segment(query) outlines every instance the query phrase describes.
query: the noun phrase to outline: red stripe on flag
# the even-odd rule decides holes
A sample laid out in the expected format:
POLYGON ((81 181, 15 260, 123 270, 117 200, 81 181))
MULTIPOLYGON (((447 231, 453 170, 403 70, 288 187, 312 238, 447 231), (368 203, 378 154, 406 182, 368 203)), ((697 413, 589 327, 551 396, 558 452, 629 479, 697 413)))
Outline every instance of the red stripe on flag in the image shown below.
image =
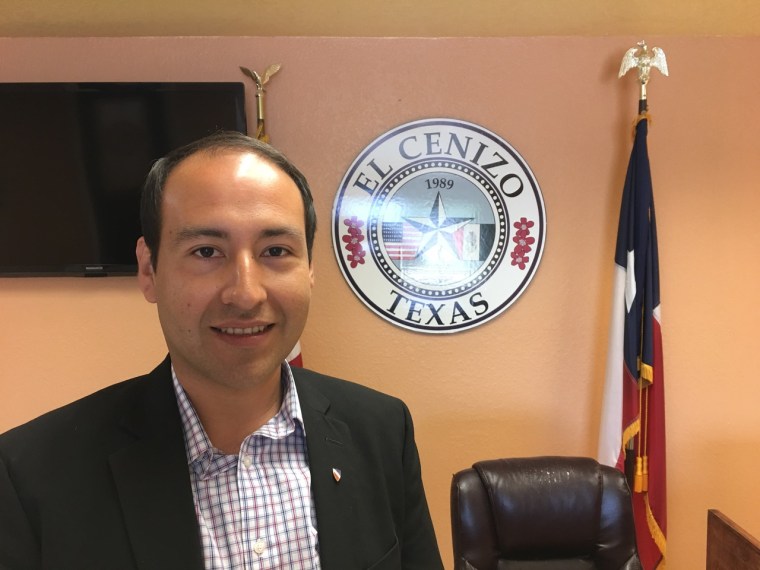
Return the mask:
POLYGON ((649 468, 648 487, 647 493, 634 493, 634 510, 636 521, 638 550, 644 569, 655 568, 664 559, 665 539, 667 530, 666 487, 665 421, 664 404, 664 384, 661 328, 658 318, 653 318, 654 359, 653 365, 654 379, 649 389, 648 400, 648 424, 646 428, 646 444, 649 468))
POLYGON ((412 260, 416 258, 421 240, 423 234, 418 230, 406 222, 402 224, 401 235, 395 234, 392 240, 390 235, 384 235, 384 246, 389 257, 393 260, 412 260))

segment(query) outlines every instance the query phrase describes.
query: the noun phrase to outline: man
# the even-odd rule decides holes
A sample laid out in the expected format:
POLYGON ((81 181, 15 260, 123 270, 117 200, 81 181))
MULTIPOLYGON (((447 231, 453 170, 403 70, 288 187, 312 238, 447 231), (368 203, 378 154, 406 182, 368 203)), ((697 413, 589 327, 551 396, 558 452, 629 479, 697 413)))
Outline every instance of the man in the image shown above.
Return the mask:
POLYGON ((316 222, 310 191, 304 177, 277 151, 243 135, 223 132, 179 149, 156 163, 146 181, 142 205, 143 237, 137 242, 138 282, 146 300, 156 304, 170 357, 148 375, 117 384, 0 436, 0 569, 270 569, 430 569, 442 567, 424 493, 410 415, 403 402, 358 385, 287 366, 283 361, 304 329, 313 285, 312 246, 316 222))

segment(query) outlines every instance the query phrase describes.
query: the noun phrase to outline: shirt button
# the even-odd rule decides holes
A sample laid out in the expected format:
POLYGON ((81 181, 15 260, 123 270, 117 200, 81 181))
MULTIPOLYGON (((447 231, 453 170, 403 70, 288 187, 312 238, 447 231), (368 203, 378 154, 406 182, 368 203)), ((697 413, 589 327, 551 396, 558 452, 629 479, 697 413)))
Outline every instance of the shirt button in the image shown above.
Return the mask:
POLYGON ((242 461, 244 466, 247 468, 251 467, 252 463, 252 459, 250 455, 244 455, 242 461))
POLYGON ((254 544, 253 547, 254 552, 258 555, 260 555, 264 552, 265 548, 265 543, 264 539, 259 538, 254 544))

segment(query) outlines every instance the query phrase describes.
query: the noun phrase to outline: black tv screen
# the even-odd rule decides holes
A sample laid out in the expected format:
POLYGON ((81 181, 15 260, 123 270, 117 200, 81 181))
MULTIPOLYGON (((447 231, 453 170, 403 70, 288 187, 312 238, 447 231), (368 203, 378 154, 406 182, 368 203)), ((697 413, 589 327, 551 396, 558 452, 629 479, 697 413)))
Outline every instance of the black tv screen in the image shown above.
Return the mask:
POLYGON ((241 83, 0 83, 0 244, 0 275, 13 276, 54 275, 126 275, 136 273, 134 244, 140 235, 139 196, 145 177, 153 162, 175 148, 218 130, 246 131, 244 87, 241 83))

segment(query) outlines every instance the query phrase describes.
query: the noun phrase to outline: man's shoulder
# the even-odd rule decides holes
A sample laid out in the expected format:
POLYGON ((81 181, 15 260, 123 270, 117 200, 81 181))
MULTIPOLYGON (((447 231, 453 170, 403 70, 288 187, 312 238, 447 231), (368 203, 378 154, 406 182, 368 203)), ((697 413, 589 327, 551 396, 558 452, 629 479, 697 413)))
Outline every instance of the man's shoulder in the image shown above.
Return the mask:
POLYGON ((306 386, 317 390, 328 397, 355 398, 360 401, 368 401, 379 404, 398 405, 402 403, 400 399, 396 397, 356 382, 327 375, 312 370, 301 368, 292 368, 297 387, 306 386))
POLYGON ((306 369, 294 369, 294 377, 301 405, 306 404, 326 412, 329 407, 329 413, 352 423, 376 425, 401 421, 409 412, 404 402, 399 398, 355 382, 330 376, 306 369))
POLYGON ((125 411, 133 407, 134 403, 144 398, 149 378, 157 372, 155 370, 148 374, 121 381, 103 388, 93 393, 41 415, 0 435, 0 448, 9 448, 20 445, 27 446, 34 443, 53 442, 58 438, 64 438, 78 432, 80 436, 90 432, 95 433, 107 426, 119 422, 125 411))

